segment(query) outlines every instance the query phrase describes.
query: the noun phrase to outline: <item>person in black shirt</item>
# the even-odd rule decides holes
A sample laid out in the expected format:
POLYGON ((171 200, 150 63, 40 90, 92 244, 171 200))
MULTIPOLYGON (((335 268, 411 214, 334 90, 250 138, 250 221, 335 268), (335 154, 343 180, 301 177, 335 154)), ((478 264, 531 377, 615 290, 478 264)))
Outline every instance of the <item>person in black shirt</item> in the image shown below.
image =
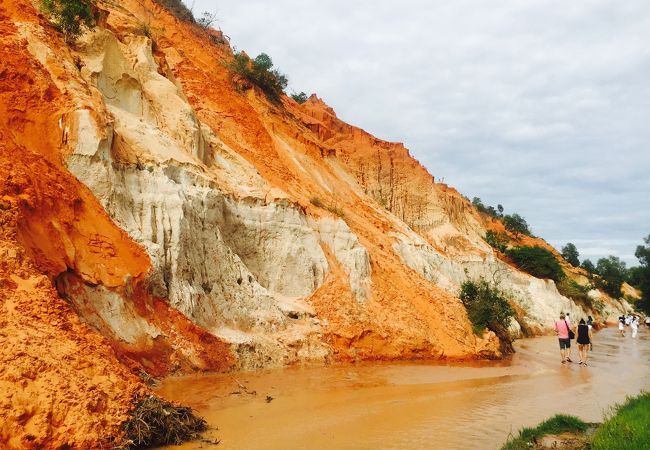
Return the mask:
POLYGON ((591 330, 587 324, 586 324, 584 319, 581 319, 577 328, 577 340, 580 359, 579 364, 586 366, 587 364, 589 347, 592 339, 592 334, 591 330))

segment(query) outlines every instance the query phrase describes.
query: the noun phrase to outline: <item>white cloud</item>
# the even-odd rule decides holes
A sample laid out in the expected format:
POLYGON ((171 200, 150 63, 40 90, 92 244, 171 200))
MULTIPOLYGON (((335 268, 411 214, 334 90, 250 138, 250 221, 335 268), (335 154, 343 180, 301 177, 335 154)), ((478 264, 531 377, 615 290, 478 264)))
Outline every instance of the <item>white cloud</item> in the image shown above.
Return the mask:
POLYGON ((576 245, 579 238, 594 239, 587 251, 603 257, 609 249, 628 258, 642 238, 650 233, 650 152, 647 145, 650 140, 650 8, 646 0, 588 0, 577 2, 538 0, 493 2, 488 0, 426 1, 282 1, 196 0, 195 11, 218 9, 220 25, 236 46, 254 55, 263 51, 271 55, 277 67, 289 75, 291 87, 296 91, 317 92, 342 118, 384 139, 403 142, 438 179, 443 178, 469 197, 480 196, 486 204, 503 204, 507 211, 523 214, 536 233, 552 242, 571 238, 576 245), (617 238, 621 245, 604 244, 617 238))

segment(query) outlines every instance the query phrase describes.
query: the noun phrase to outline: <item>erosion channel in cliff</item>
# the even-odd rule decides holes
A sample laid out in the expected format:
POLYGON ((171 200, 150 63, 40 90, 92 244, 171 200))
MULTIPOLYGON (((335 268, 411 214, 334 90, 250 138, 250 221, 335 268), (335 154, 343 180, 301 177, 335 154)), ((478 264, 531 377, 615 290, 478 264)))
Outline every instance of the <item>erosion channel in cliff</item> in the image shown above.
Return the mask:
MULTIPOLYGON (((650 388, 650 331, 644 328, 637 339, 619 337, 615 329, 605 329, 595 334, 590 366, 560 365, 556 338, 547 336, 521 340, 516 343, 517 352, 509 360, 466 364, 405 363, 344 365, 322 368, 294 368, 225 375, 216 375, 167 379, 160 387, 159 393, 169 398, 182 400, 196 409, 206 418, 211 429, 206 435, 210 440, 220 439, 219 449, 327 448, 365 449, 370 448, 414 448, 485 449, 500 448, 510 433, 515 434, 520 427, 533 425, 557 413, 573 414, 587 421, 600 422, 610 406, 641 390, 650 388)), ((190 442, 179 448, 198 449, 200 444, 190 442)))

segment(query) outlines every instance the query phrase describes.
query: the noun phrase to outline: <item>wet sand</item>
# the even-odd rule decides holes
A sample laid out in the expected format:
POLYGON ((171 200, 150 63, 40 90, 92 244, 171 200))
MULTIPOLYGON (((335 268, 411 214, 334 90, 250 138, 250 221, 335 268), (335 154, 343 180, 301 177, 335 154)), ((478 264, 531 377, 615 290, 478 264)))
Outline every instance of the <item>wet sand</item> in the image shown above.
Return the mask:
MULTIPOLYGON (((596 333, 589 368, 573 364, 561 365, 556 337, 541 337, 517 341, 517 353, 506 361, 441 364, 436 362, 374 363, 321 367, 300 367, 224 375, 207 375, 166 379, 157 391, 165 397, 191 406, 206 418, 211 429, 204 437, 222 441, 218 446, 196 442, 168 448, 179 449, 217 448, 225 449, 499 449, 510 433, 515 434, 520 427, 534 425, 556 413, 574 414, 587 421, 601 421, 612 405, 644 389, 650 389, 650 331, 643 326, 636 339, 618 337, 618 331, 612 328, 596 333)), ((577 348, 573 348, 573 361, 578 361, 577 348)))

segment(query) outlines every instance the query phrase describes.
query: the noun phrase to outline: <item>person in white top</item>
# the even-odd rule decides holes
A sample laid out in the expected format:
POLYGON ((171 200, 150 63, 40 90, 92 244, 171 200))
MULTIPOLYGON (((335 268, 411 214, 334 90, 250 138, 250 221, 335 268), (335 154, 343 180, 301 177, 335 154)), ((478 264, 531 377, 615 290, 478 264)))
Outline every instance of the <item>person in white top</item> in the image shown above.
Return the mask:
POLYGON ((634 316, 631 322, 632 338, 636 338, 638 331, 639 320, 637 316, 634 316))
POLYGON ((622 314, 618 319, 619 321, 618 327, 620 335, 624 337, 625 335, 625 318, 622 314))

